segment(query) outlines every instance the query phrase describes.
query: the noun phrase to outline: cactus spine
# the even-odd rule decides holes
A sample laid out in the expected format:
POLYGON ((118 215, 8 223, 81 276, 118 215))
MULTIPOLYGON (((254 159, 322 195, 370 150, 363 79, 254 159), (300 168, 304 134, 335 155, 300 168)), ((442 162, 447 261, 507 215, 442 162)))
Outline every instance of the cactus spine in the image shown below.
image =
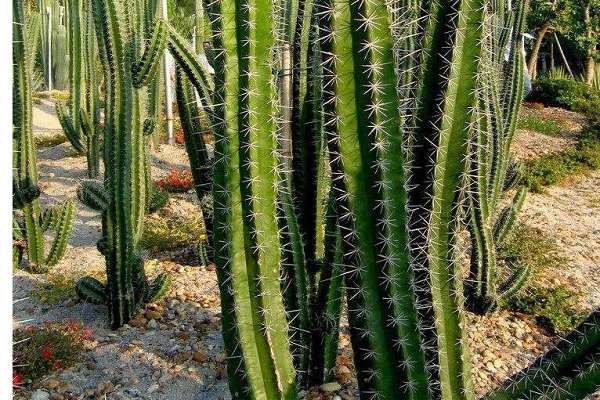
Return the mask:
POLYGON ((89 206, 102 212, 103 236, 99 241, 98 248, 106 257, 107 286, 89 277, 78 282, 77 289, 84 299, 95 299, 102 302, 99 288, 104 287, 104 298, 108 306, 111 327, 115 329, 128 322, 142 304, 164 294, 170 283, 170 278, 162 274, 150 284, 146 277, 138 243, 143 224, 146 196, 146 139, 144 135, 149 125, 140 106, 140 97, 144 95, 143 83, 151 82, 155 67, 166 42, 166 26, 162 20, 155 19, 148 43, 144 43, 144 15, 140 13, 142 2, 135 2, 135 6, 126 8, 123 0, 92 0, 97 35, 107 89, 105 94, 106 112, 104 134, 104 152, 105 176, 103 185, 93 181, 82 184, 79 197, 89 206))
POLYGON ((475 137, 471 146, 469 190, 470 227, 472 246, 470 274, 466 284, 466 305, 469 310, 481 314, 495 307, 500 301, 517 293, 525 284, 530 273, 529 266, 511 265, 511 275, 504 283, 498 284, 497 265, 498 249, 509 235, 526 195, 526 189, 522 187, 518 189, 511 204, 499 212, 499 203, 503 191, 511 186, 506 182, 518 180, 508 174, 510 167, 510 149, 516 126, 516 121, 523 95, 523 58, 521 50, 525 20, 525 1, 520 1, 512 4, 512 10, 506 2, 490 3, 490 14, 483 27, 484 35, 478 82, 478 100, 474 127, 475 137), (508 47, 508 60, 503 59, 508 47))
MULTIPOLYGON (((290 328, 290 346, 298 376, 298 384, 302 387, 323 383, 325 378, 331 379, 336 356, 338 331, 342 295, 338 236, 334 209, 327 201, 329 188, 322 126, 311 119, 321 115, 320 82, 317 72, 320 61, 315 31, 308 35, 315 22, 311 2, 306 2, 304 13, 285 17, 291 20, 281 29, 287 41, 295 42, 293 48, 302 49, 295 54, 301 65, 290 72, 291 56, 287 42, 274 48, 279 73, 270 77, 278 82, 280 96, 274 118, 278 119, 276 152, 282 166, 277 176, 277 212, 280 235, 282 280, 284 303, 290 328), (301 169, 310 175, 292 177, 292 170, 301 169), (292 155, 289 146, 300 150, 292 155), (312 173, 318 174, 319 178, 313 182, 312 173), (292 36, 293 29, 297 29, 298 35, 292 36), (288 66, 283 65, 287 56, 288 66)), ((213 105, 211 90, 213 82, 193 55, 193 51, 178 33, 170 29, 169 47, 179 65, 177 76, 177 99, 188 153, 198 194, 201 200, 210 181, 207 153, 200 133, 206 120, 220 121, 213 105), (202 107, 197 109, 189 78, 200 94, 202 107)), ((208 232, 210 238, 212 223, 202 205, 208 232)))
POLYGON ((205 252, 212 247, 213 221, 213 205, 210 197, 211 185, 211 170, 212 160, 210 160, 203 136, 207 131, 208 118, 205 112, 206 107, 198 107, 193 87, 181 68, 177 66, 176 83, 176 96, 181 124, 184 134, 184 141, 190 164, 196 193, 200 202, 203 218, 206 237, 201 247, 205 252))
POLYGON ((18 241, 16 249, 16 259, 20 261, 23 241, 24 241, 30 268, 34 272, 45 272, 48 266, 55 265, 64 254, 74 218, 75 210, 73 202, 68 201, 48 208, 42 213, 39 201, 40 190, 37 185, 38 179, 37 158, 32 129, 31 75, 33 67, 32 38, 37 38, 39 31, 28 32, 27 28, 39 29, 39 18, 36 23, 30 21, 29 28, 25 24, 22 1, 13 0, 13 58, 14 62, 13 83, 13 190, 13 206, 16 210, 14 214, 13 232, 14 240, 18 241), (54 230, 55 234, 49 252, 45 254, 44 232, 49 229, 54 230), (22 216, 22 222, 15 221, 22 216))
POLYGON ((96 75, 96 45, 95 32, 91 2, 82 0, 67 0, 68 5, 69 49, 69 86, 70 92, 69 111, 63 103, 58 103, 56 108, 58 117, 66 136, 77 151, 86 153, 88 177, 93 178, 98 177, 100 160, 99 139, 100 134, 99 117, 98 81, 96 75))
MULTIPOLYGON (((338 279, 314 292, 317 274, 324 281, 344 273, 348 290, 349 319, 362 398, 463 400, 474 398, 462 324, 463 291, 455 241, 462 220, 470 131, 477 131, 479 62, 485 54, 486 24, 493 12, 482 1, 466 0, 456 4, 431 3, 427 12, 412 4, 391 10, 386 2, 349 2, 337 0, 317 3, 318 24, 304 25, 291 36, 288 26, 271 29, 301 48, 294 58, 301 67, 293 72, 293 101, 289 103, 286 95, 286 42, 257 41, 257 32, 265 32, 281 15, 267 3, 248 4, 240 8, 228 1, 210 3, 209 12, 214 34, 215 92, 191 51, 175 35, 169 46, 181 68, 179 72, 180 105, 192 105, 190 85, 183 80, 183 70, 199 91, 205 111, 212 123, 216 139, 213 190, 215 206, 214 245, 222 301, 224 338, 229 358, 229 383, 233 398, 295 398, 295 389, 310 381, 317 348, 325 359, 331 359, 334 336, 321 335, 322 342, 312 341, 308 357, 295 350, 306 340, 294 328, 309 326, 313 341, 320 331, 302 322, 307 307, 311 318, 319 317, 323 307, 339 312, 338 279), (298 169, 314 174, 319 168, 312 158, 329 160, 332 198, 326 211, 324 240, 323 253, 323 265, 310 259, 317 244, 302 241, 311 234, 320 205, 312 182, 303 181, 298 169), (290 355, 282 337, 285 328, 281 303, 296 314, 288 313, 296 376, 290 371, 290 355), (285 169, 290 163, 276 161, 289 150, 284 141, 291 136, 293 173, 285 169), (278 105, 271 70, 282 69, 278 105), (310 25, 320 38, 312 44, 299 34, 310 25), (274 274, 266 266, 284 270, 281 295, 274 274), (291 132, 286 132, 286 105, 292 106, 291 132), (280 256, 271 245, 281 246, 281 266, 263 255, 280 256), (264 302, 267 295, 276 301, 276 310, 264 302), (329 155, 314 150, 327 142, 329 155), (274 225, 275 217, 282 216, 278 233, 274 225), (277 317, 281 330, 271 327, 277 317), (333 259, 333 269, 323 267, 333 259)), ((585 379, 596 379, 597 367, 591 367, 564 386, 577 398, 592 386, 585 379)), ((286 3, 286 19, 310 20, 310 4, 298 8, 286 3)), ((514 220, 514 212, 506 211, 500 217, 495 233, 501 238, 514 220)), ((183 122, 199 120, 194 110, 184 109, 183 122)), ((514 203, 523 203, 521 193, 514 203)))
POLYGON ((433 2, 426 14, 431 18, 423 20, 410 5, 390 11, 386 2, 373 1, 361 3, 335 1, 324 3, 319 12, 323 54, 329 54, 324 63, 326 104, 332 103, 325 112, 329 134, 330 157, 338 199, 348 286, 348 311, 362 398, 454 399, 472 397, 467 357, 460 327, 460 279, 455 274, 456 265, 451 248, 458 194, 462 178, 467 129, 472 106, 476 60, 479 54, 479 26, 482 20, 481 4, 476 1, 463 1, 454 8, 449 4, 433 2))

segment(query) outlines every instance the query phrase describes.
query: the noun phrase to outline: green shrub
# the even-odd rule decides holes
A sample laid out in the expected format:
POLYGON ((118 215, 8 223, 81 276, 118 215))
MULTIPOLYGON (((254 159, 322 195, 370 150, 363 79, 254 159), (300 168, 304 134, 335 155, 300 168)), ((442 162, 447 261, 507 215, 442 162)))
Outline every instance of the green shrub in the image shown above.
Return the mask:
POLYGON ((559 249, 555 240, 541 229, 523 224, 519 224, 515 228, 508 239, 499 250, 499 258, 509 264, 528 265, 531 267, 533 275, 547 268, 554 269, 558 269, 565 263, 565 259, 559 255, 559 249))
POLYGON ((145 221, 143 235, 141 241, 141 246, 145 249, 156 252, 175 249, 190 246, 196 247, 200 242, 204 240, 204 231, 202 218, 200 214, 183 216, 179 215, 162 216, 156 215, 148 216, 145 221))
POLYGON ((529 281, 529 286, 514 296, 508 299, 501 306, 510 310, 527 314, 536 318, 537 322, 550 330, 554 333, 562 335, 570 331, 580 321, 582 314, 575 307, 580 294, 564 286, 549 288, 539 286, 537 277, 547 269, 559 271, 566 262, 565 258, 561 256, 555 239, 539 228, 525 225, 518 225, 507 242, 499 251, 499 258, 507 264, 516 265, 530 265, 532 276, 529 281))
POLYGON ((64 134, 60 133, 50 136, 51 135, 35 136, 35 143, 37 148, 44 148, 53 147, 61 144, 67 141, 67 137, 64 134))
MULTIPOLYGON (((34 285, 35 289, 34 292, 40 303, 47 305, 53 305, 69 299, 77 300, 78 298, 75 292, 75 284, 83 276, 83 271, 76 273, 71 272, 70 274, 56 273, 51 271, 48 275, 46 281, 37 283, 34 285)), ((85 275, 91 275, 102 281, 106 280, 103 276, 104 274, 102 269, 97 269, 89 270, 89 269, 85 271, 85 275)))
POLYGON ((168 202, 169 198, 169 193, 165 190, 157 185, 153 184, 152 185, 148 201, 148 212, 153 213, 165 207, 168 202))
POLYGON ((600 105, 600 92, 582 82, 569 79, 551 79, 548 77, 541 77, 534 82, 531 92, 528 97, 528 101, 540 102, 548 106, 562 107, 571 110, 586 113, 595 113, 600 112, 593 107, 600 105))
POLYGON ((521 115, 518 120, 518 129, 523 129, 542 133, 548 135, 552 136, 556 136, 560 134, 563 128, 563 126, 560 122, 551 120, 545 120, 538 117, 521 115))
POLYGON ((508 306, 511 310, 524 313, 535 317, 538 323, 558 335, 564 335, 572 331, 581 321, 584 317, 584 314, 576 309, 575 305, 581 296, 580 294, 565 286, 559 286, 555 288, 547 288, 536 286, 532 286, 508 301, 508 306))

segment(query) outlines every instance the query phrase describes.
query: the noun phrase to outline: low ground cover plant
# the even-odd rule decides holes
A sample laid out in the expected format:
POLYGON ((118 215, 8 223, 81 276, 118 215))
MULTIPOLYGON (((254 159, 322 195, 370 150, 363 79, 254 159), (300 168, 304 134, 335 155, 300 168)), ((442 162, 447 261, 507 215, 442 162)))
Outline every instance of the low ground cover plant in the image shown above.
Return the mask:
POLYGON ((578 140, 577 145, 573 148, 566 149, 558 153, 548 154, 525 162, 523 171, 522 182, 531 190, 535 192, 542 192, 544 187, 562 182, 567 177, 574 174, 578 174, 586 171, 600 168, 600 124, 588 124, 583 130, 578 140))
POLYGON ((530 265, 533 277, 529 280, 529 286, 516 295, 506 300, 502 306, 507 309, 533 316, 539 324, 554 334, 561 335, 568 333, 580 322, 583 316, 582 311, 577 309, 576 304, 581 295, 576 291, 564 285, 559 285, 555 287, 545 287, 539 284, 536 275, 539 277, 546 270, 559 270, 566 261, 560 254, 558 245, 554 239, 541 229, 522 224, 515 229, 511 237, 501 249, 499 255, 500 259, 513 265, 530 265))
POLYGON ((552 288, 537 286, 533 286, 527 289, 522 293, 510 299, 507 307, 514 311, 521 312, 533 316, 538 324, 549 330, 553 334, 562 336, 572 331, 584 318, 585 314, 578 310, 575 305, 580 298, 581 294, 564 285, 552 288))
POLYGON ((27 386, 36 382, 51 372, 71 367, 80 361, 87 341, 93 338, 93 331, 74 321, 69 321, 65 323, 56 323, 46 322, 41 326, 32 326, 15 330, 13 334, 14 345, 13 350, 13 386, 27 386))
POLYGON ((563 129, 563 125, 561 122, 552 120, 546 120, 535 116, 521 115, 518 120, 518 129, 523 129, 542 133, 548 135, 552 136, 556 136, 560 134, 563 129))
POLYGON ((148 212, 153 213, 165 207, 169 200, 169 193, 164 189, 158 185, 154 184, 151 189, 148 201, 148 212))
POLYGON ((146 218, 144 226, 144 232, 141 241, 142 248, 156 252, 171 250, 189 246, 196 246, 205 239, 203 224, 202 219, 200 214, 194 214, 185 216, 174 214, 169 216, 153 215, 146 218))

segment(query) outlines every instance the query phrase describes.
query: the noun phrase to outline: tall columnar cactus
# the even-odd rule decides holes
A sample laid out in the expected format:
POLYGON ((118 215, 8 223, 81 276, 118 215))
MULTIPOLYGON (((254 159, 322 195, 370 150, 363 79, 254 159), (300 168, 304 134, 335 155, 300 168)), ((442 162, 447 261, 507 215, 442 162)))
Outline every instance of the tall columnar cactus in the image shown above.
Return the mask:
POLYGON ((15 248, 15 260, 20 261, 22 250, 26 249, 30 269, 34 272, 45 272, 48 266, 54 265, 64 256, 75 213, 74 203, 70 201, 48 208, 42 213, 39 201, 37 158, 32 129, 31 75, 35 54, 31 52, 31 38, 37 37, 38 32, 27 32, 28 28, 39 29, 39 19, 35 24, 31 19, 29 27, 25 26, 22 1, 14 0, 13 5, 13 136, 13 206, 14 211, 13 237, 15 248), (49 253, 45 254, 44 232, 49 229, 54 230, 55 234, 49 253))
POLYGON ((47 88, 62 90, 68 88, 68 63, 64 62, 68 59, 68 40, 66 22, 68 18, 65 2, 60 0, 39 0, 38 5, 39 11, 42 17, 41 40, 41 47, 40 45, 44 71, 44 76, 47 88), (49 77, 53 81, 50 87, 49 77))
POLYGON ((66 136, 77 151, 86 153, 88 177, 93 178, 97 177, 99 173, 99 158, 100 115, 98 93, 98 83, 96 75, 97 55, 94 22, 91 2, 82 0, 67 0, 68 8, 69 48, 69 86, 70 92, 69 111, 63 103, 58 103, 56 107, 58 117, 66 136))
MULTIPOLYGON (((289 323, 290 346, 298 376, 298 385, 304 388, 332 379, 336 354, 342 291, 337 220, 332 201, 328 202, 329 190, 326 152, 321 124, 313 122, 321 113, 319 66, 321 61, 315 34, 311 2, 307 2, 299 14, 287 17, 293 29, 282 29, 284 39, 272 48, 274 58, 279 61, 274 64, 275 75, 271 77, 280 89, 279 100, 275 113, 277 142, 275 150, 279 172, 276 177, 277 191, 277 209, 282 274, 280 286, 283 292, 284 305, 289 323), (299 66, 292 71, 287 70, 292 65, 289 42, 301 51, 295 52, 299 66), (302 169, 307 175, 292 175, 291 170, 302 169), (292 154, 290 147, 299 149, 292 154)), ((169 46, 178 64, 177 95, 179 111, 198 195, 202 199, 210 182, 209 161, 201 133, 210 119, 219 126, 220 117, 213 104, 211 91, 212 81, 194 56, 191 48, 176 31, 170 30, 169 46), (194 83, 200 94, 202 108, 198 108, 188 78, 194 83)), ((208 219, 203 207, 208 233, 212 232, 212 220, 208 219)), ((257 95, 267 96, 272 87, 265 91, 257 91, 257 95)), ((282 14, 275 12, 276 19, 282 14)), ((239 340, 252 340, 244 337, 239 340)))
MULTIPOLYGON (((278 190, 281 180, 278 132, 281 125, 276 76, 273 72, 281 21, 278 5, 269 1, 250 2, 240 10, 231 0, 211 3, 208 9, 212 25, 214 53, 214 94, 208 79, 190 46, 184 46, 181 38, 173 32, 168 45, 177 62, 197 89, 207 115, 211 119, 215 142, 213 173, 214 229, 214 256, 217 267, 221 296, 224 338, 228 359, 229 384, 234 399, 297 399, 297 387, 292 357, 289 347, 289 332, 280 281, 282 241, 277 212, 279 205, 278 190)), ((179 98, 181 103, 185 82, 180 76, 179 98)), ((184 110, 183 122, 191 115, 184 110)))
POLYGON ((487 18, 482 28, 484 35, 482 41, 484 49, 480 58, 475 123, 473 129, 475 133, 469 158, 469 200, 470 228, 472 247, 469 279, 466 284, 466 305, 469 310, 479 313, 483 313, 493 308, 501 301, 515 294, 525 285, 530 273, 529 265, 509 265, 511 272, 503 283, 499 283, 497 268, 498 249, 508 236, 525 199, 526 191, 524 187, 518 188, 511 204, 500 210, 500 202, 503 192, 518 183, 518 168, 511 160, 510 150, 515 131, 517 118, 523 95, 523 82, 524 60, 521 52, 525 19, 523 2, 517 3, 519 8, 505 12, 506 2, 490 3, 491 14, 487 18))
POLYGON ((353 2, 335 0, 322 3, 320 11, 321 46, 324 56, 325 114, 331 163, 342 231, 349 317, 361 398, 459 399, 473 397, 468 360, 461 325, 461 283, 453 248, 458 222, 458 201, 464 173, 464 162, 472 109, 483 18, 483 4, 477 0, 398 5, 398 9, 390 9, 385 1, 353 2))
POLYGON ((127 323, 141 305, 164 294, 170 283, 168 275, 159 275, 152 284, 147 280, 139 247, 139 240, 143 225, 143 216, 146 201, 145 156, 146 137, 153 123, 151 119, 143 119, 143 110, 140 106, 141 99, 146 95, 145 85, 152 81, 167 40, 167 26, 160 18, 151 22, 152 29, 149 36, 145 37, 144 26, 145 16, 141 13, 143 1, 136 1, 133 7, 127 7, 125 0, 92 0, 97 35, 106 86, 105 98, 106 110, 104 129, 104 153, 105 176, 103 185, 96 181, 83 182, 78 196, 88 206, 102 212, 103 235, 98 244, 98 249, 105 255, 107 281, 106 285, 90 277, 84 278, 77 283, 77 292, 83 299, 108 305, 111 328, 115 329, 127 323))
POLYGON ((206 238, 203 248, 212 248, 213 218, 213 207, 211 195, 212 171, 212 160, 209 155, 204 138, 208 131, 208 118, 205 111, 206 107, 198 107, 196 100, 194 89, 188 78, 179 67, 177 67, 176 96, 180 120, 184 135, 185 146, 190 162, 195 189, 202 211, 206 238))
POLYGON ((286 261, 284 268, 285 301, 292 333, 292 349, 301 387, 317 385, 332 379, 337 349, 342 287, 341 245, 337 211, 334 205, 334 194, 331 189, 331 176, 328 163, 326 139, 323 122, 322 64, 323 60, 318 41, 318 28, 313 0, 295 3, 291 1, 285 12, 289 22, 285 30, 280 81, 282 96, 290 96, 281 105, 285 122, 282 131, 282 152, 287 158, 280 195, 284 225, 281 229, 285 236, 284 256, 286 261))
MULTIPOLYGON (((478 123, 477 98, 487 19, 501 11, 518 16, 520 11, 495 9, 478 0, 444 3, 412 4, 393 9, 388 2, 321 1, 312 12, 308 4, 249 3, 242 7, 227 0, 209 4, 209 11, 214 37, 214 90, 190 48, 173 34, 169 46, 180 66, 197 89, 216 138, 213 172, 214 220, 214 248, 222 300, 224 341, 228 354, 229 383, 233 398, 294 399, 317 358, 312 348, 307 358, 293 350, 305 340, 293 334, 307 308, 310 319, 322 316, 309 299, 340 299, 324 293, 337 292, 342 265, 348 292, 348 313, 362 399, 474 399, 462 320, 463 292, 456 242, 464 208, 469 138, 478 123), (331 193, 324 225, 316 219, 323 194, 300 173, 290 173, 285 166, 303 169, 314 176, 320 168, 316 159, 329 161, 331 193), (334 234, 323 237, 323 264, 311 258, 319 236, 310 225, 334 234), (290 42, 316 51, 299 51, 294 63, 285 57, 290 42), (298 65, 292 74, 293 100, 287 99, 286 65, 298 65), (303 21, 299 30, 279 23, 287 19, 303 21), (305 30, 317 34, 320 40, 312 43, 299 33, 305 30), (290 304, 296 304, 297 314, 286 323, 290 304), (291 126, 287 123, 285 106, 293 106, 291 126), (314 24, 304 25, 313 11, 318 17, 314 24), (317 150, 326 142, 328 156, 317 150), (291 149, 281 139, 291 139, 291 149), (333 278, 329 287, 319 285, 333 278), (280 156, 292 154, 291 162, 280 156)), ((308 324, 314 345, 328 359, 332 336, 321 335, 308 324)), ((191 105, 191 90, 179 71, 181 105, 191 105)), ((184 122, 198 120, 193 110, 184 107, 184 122)), ((315 301, 320 306, 339 310, 339 302, 315 301)))

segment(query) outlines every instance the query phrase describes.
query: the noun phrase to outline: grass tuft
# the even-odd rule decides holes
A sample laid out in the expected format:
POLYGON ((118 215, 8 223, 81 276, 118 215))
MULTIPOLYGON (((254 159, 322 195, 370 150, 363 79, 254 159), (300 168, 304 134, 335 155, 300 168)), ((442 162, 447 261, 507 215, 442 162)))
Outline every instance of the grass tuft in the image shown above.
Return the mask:
POLYGON ((535 192, 542 192, 544 187, 562 182, 568 176, 600 168, 600 126, 596 125, 588 125, 584 129, 575 148, 567 149, 558 153, 548 154, 532 160, 525 162, 522 183, 535 192))
POLYGON ((534 286, 527 289, 522 293, 512 298, 508 301, 508 307, 514 311, 521 312, 535 317, 537 323, 547 329, 554 334, 561 336, 568 334, 585 318, 585 314, 577 310, 575 304, 581 299, 581 294, 576 292, 567 286, 562 285, 552 288, 534 286))
POLYGON ((147 216, 144 226, 144 232, 140 243, 143 248, 155 252, 173 250, 191 246, 195 247, 205 239, 203 221, 200 214, 181 216, 179 215, 171 215, 167 216, 153 215, 147 216))
POLYGON ((518 129, 523 129, 537 132, 551 136, 559 136, 563 129, 563 125, 559 121, 549 120, 545 120, 535 116, 531 116, 521 115, 518 120, 518 129))

